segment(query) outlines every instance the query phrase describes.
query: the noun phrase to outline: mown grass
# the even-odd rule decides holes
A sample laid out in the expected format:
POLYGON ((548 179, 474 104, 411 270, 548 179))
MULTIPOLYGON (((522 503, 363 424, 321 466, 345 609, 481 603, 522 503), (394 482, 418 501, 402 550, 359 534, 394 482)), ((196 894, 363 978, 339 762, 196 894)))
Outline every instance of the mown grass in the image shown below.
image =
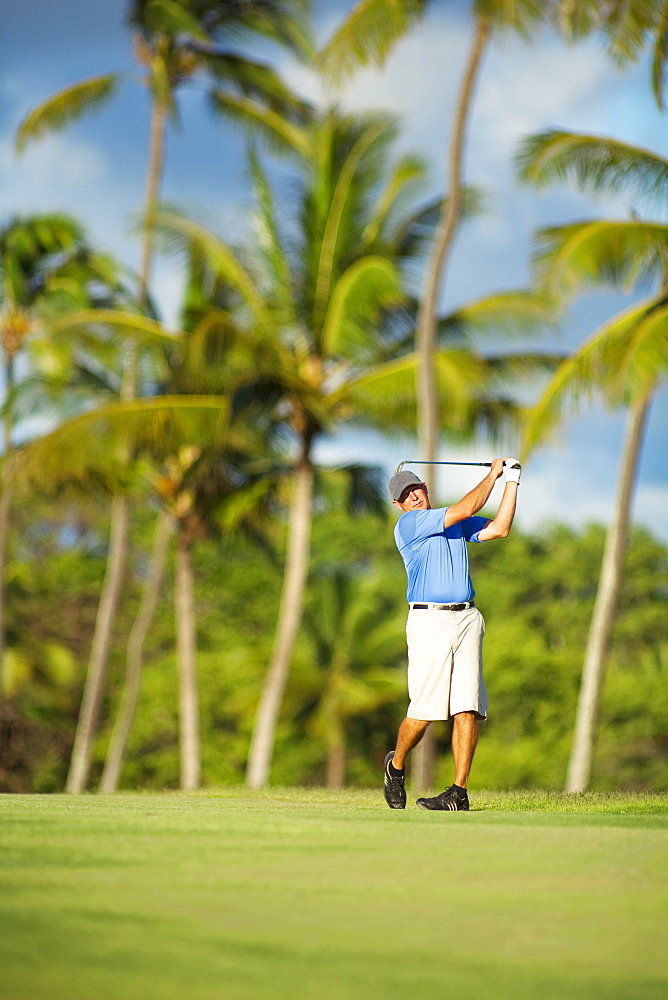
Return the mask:
POLYGON ((387 810, 378 792, 281 789, 250 793, 238 788, 189 795, 145 794, 110 796, 3 796, 0 800, 0 999, 5 1000, 306 1000, 402 1000, 410 996, 440 1000, 452 995, 465 1000, 664 1000, 668 993, 665 929, 668 910, 668 796, 656 794, 567 796, 543 792, 476 793, 469 814, 430 814, 410 806, 404 813, 387 810))

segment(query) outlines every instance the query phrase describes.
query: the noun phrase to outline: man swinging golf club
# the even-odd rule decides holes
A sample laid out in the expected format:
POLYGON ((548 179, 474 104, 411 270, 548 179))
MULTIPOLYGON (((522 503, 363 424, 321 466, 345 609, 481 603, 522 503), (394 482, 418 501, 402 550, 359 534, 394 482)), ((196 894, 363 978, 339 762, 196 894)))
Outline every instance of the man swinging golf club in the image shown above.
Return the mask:
POLYGON ((404 779, 406 755, 419 743, 431 721, 453 718, 452 745, 455 769, 454 783, 434 798, 417 798, 417 806, 427 810, 454 811, 469 810, 467 783, 478 736, 478 721, 487 717, 487 697, 482 666, 483 617, 474 604, 474 591, 470 579, 466 543, 508 537, 514 518, 521 467, 514 458, 495 459, 487 476, 461 500, 450 507, 431 509, 426 485, 410 470, 400 470, 390 479, 389 488, 394 506, 403 512, 395 527, 395 540, 406 567, 408 579, 407 597, 410 609, 407 622, 409 707, 399 728, 396 746, 385 758, 384 795, 391 809, 403 809, 406 805, 404 779), (505 488, 495 518, 474 516, 484 507, 498 478, 505 473, 505 488))

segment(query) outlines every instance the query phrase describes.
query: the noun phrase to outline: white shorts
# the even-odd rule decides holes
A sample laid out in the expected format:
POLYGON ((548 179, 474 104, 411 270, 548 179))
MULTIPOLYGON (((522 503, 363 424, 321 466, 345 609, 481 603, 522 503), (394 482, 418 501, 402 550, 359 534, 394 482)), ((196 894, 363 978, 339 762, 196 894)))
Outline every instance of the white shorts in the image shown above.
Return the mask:
POLYGON ((483 675, 482 646, 485 627, 483 616, 477 608, 473 607, 462 611, 432 610, 409 610, 406 630, 408 645, 408 686, 410 702, 407 712, 409 718, 426 721, 443 720, 463 711, 475 711, 481 719, 487 717, 488 698, 483 675))

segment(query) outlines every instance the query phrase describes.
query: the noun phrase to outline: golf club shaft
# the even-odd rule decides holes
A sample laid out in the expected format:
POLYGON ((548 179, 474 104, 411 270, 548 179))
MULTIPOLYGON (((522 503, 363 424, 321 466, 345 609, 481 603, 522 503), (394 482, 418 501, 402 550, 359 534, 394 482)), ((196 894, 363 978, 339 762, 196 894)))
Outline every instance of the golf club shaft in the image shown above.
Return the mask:
POLYGON ((490 462, 469 462, 447 461, 430 461, 406 460, 402 464, 430 464, 447 465, 470 466, 480 466, 491 467, 492 463, 490 462))

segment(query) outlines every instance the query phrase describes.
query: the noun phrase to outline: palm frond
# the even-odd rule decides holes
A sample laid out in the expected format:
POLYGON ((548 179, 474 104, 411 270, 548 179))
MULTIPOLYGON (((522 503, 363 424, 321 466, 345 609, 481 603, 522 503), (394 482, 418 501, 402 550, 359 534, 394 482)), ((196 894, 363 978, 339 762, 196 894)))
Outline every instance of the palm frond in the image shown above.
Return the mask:
POLYGON ((320 353, 326 357, 344 356, 362 362, 365 354, 377 341, 376 325, 382 309, 398 305, 403 299, 400 277, 394 265, 386 259, 374 255, 358 260, 345 271, 334 287, 329 304, 320 341, 320 353))
POLYGON ((254 61, 235 52, 217 52, 204 58, 206 65, 214 79, 232 88, 233 92, 239 91, 247 97, 256 100, 263 106, 299 126, 305 126, 313 119, 314 113, 313 105, 297 96, 286 84, 275 70, 267 64, 254 61))
POLYGON ((603 35, 607 50, 621 67, 635 60, 646 46, 649 37, 655 30, 657 14, 663 9, 663 3, 653 3, 642 0, 620 3, 604 3, 599 0, 558 0, 556 11, 559 27, 567 38, 574 40, 586 37, 597 31, 603 35))
POLYGON ((213 520, 222 533, 231 534, 254 522, 260 512, 267 506, 275 491, 275 477, 270 473, 241 488, 226 493, 217 505, 213 513, 213 520))
POLYGON ((257 209, 254 218, 258 249, 270 275, 271 286, 277 297, 277 304, 283 323, 295 323, 294 301, 292 296, 293 282, 289 264, 279 229, 273 195, 268 179, 256 154, 252 150, 249 155, 250 174, 253 184, 257 209))
POLYGON ((375 119, 371 120, 358 137, 345 159, 339 171, 334 190, 328 209, 318 262, 313 305, 313 328, 317 330, 323 322, 331 289, 337 247, 340 238, 347 202, 351 196, 355 175, 364 157, 378 140, 382 140, 388 129, 388 119, 375 119))
POLYGON ((205 310, 200 318, 179 344, 178 356, 174 359, 171 369, 171 383, 181 392, 216 394, 229 391, 239 370, 244 371, 251 367, 259 348, 234 321, 231 313, 211 307, 205 310))
POLYGON ((516 157, 516 163, 522 178, 541 188, 555 182, 574 182, 580 190, 607 194, 624 192, 635 198, 647 199, 657 204, 665 204, 668 193, 668 160, 647 150, 612 139, 547 129, 524 140, 516 157))
POLYGON ((515 398, 496 393, 492 395, 484 393, 478 396, 462 422, 454 426, 447 424, 442 429, 442 437, 453 445, 462 445, 470 443, 473 438, 481 445, 497 447, 502 441, 504 448, 513 451, 517 450, 516 442, 526 419, 527 408, 515 398))
MULTIPOLYGON (((417 354, 412 354, 376 367, 374 370, 352 379, 334 395, 342 409, 348 408, 347 419, 363 424, 383 425, 386 433, 404 433, 414 428, 416 416, 415 388, 418 360, 417 354)), ((441 350, 437 352, 435 360, 438 393, 442 417, 441 432, 461 430, 467 423, 475 400, 480 394, 484 373, 484 362, 469 351, 441 350)))
POLYGON ((87 329, 104 327, 112 331, 118 331, 123 337, 132 336, 147 344, 172 344, 183 335, 181 331, 167 331, 162 323, 139 313, 110 309, 85 309, 67 313, 48 322, 48 333, 56 339, 77 329, 87 329))
POLYGON ((664 94, 665 74, 665 67, 668 56, 668 4, 664 2, 660 6, 660 15, 655 31, 655 41, 652 65, 652 86, 655 98, 661 111, 665 110, 664 94))
POLYGON ((144 5, 143 24, 149 35, 161 34, 174 37, 181 35, 194 39, 208 41, 208 34, 195 16, 189 12, 186 6, 178 0, 150 0, 144 5))
POLYGON ((423 158, 412 155, 406 155, 395 165, 386 182, 378 195, 370 220, 363 233, 363 240, 368 245, 372 245, 383 230, 387 222, 388 217, 404 192, 413 185, 424 180, 426 172, 426 166, 423 158))
POLYGON ((35 108, 23 119, 17 131, 15 142, 17 151, 21 153, 29 142, 37 140, 46 134, 60 131, 70 123, 77 120, 87 113, 95 110, 104 103, 114 94, 120 78, 115 74, 104 74, 66 87, 35 108))
POLYGON ((426 0, 360 0, 317 57, 317 62, 325 76, 336 83, 352 75, 359 67, 371 65, 382 66, 390 52, 399 39, 403 37, 422 14, 426 5, 426 0))
MULTIPOLYGON (((419 260, 430 247, 447 198, 439 197, 432 200, 402 222, 392 237, 392 245, 403 259, 415 258, 419 260)), ((485 196, 480 188, 466 185, 462 191, 462 205, 459 219, 464 222, 482 213, 485 206, 485 196)))
POLYGON ((332 393, 332 400, 350 419, 362 422, 366 419, 370 424, 383 425, 387 434, 408 432, 414 430, 416 413, 415 398, 415 382, 417 367, 417 359, 415 353, 374 367, 374 369, 351 379, 332 393))
POLYGON ((558 0, 556 7, 556 20, 562 34, 571 42, 588 36, 600 23, 601 6, 597 0, 558 0))
POLYGON ((464 305, 452 313, 440 319, 438 325, 438 339, 443 345, 454 340, 470 340, 471 336, 485 338, 490 337, 497 339, 501 335, 505 338, 532 335, 545 330, 553 324, 554 312, 543 298, 523 290, 516 290, 487 296, 464 305))
MULTIPOLYGON (((319 466, 316 471, 314 490, 319 500, 326 502, 328 509, 339 509, 343 506, 350 515, 363 515, 369 513, 384 519, 387 515, 385 478, 383 470, 377 466, 352 463, 340 466, 319 466)), ((345 586, 345 579, 340 582, 345 586)))
POLYGON ((5 407, 10 406, 13 420, 18 427, 17 434, 21 439, 26 440, 20 429, 21 422, 36 417, 58 423, 103 402, 117 400, 120 389, 120 380, 110 371, 92 363, 89 358, 58 358, 57 365, 44 363, 44 358, 38 354, 36 360, 37 370, 20 381, 11 397, 5 401, 5 407))
POLYGON ((283 116, 249 97, 237 95, 221 90, 215 90, 210 93, 210 101, 214 111, 238 122, 252 135, 257 135, 280 153, 292 152, 307 160, 311 151, 310 143, 307 135, 301 127, 289 121, 283 116))
MULTIPOLYGON (((624 384, 620 389, 626 402, 633 402, 647 395, 656 383, 665 381, 668 370, 668 301, 662 300, 648 310, 645 316, 638 324, 632 335, 622 347, 623 355, 618 371, 624 374, 624 384)), ((615 358, 611 363, 617 363, 615 358)))
POLYGON ((387 516, 387 507, 385 501, 385 487, 383 471, 377 467, 371 467, 353 463, 342 467, 341 472, 346 479, 348 487, 347 508, 351 514, 362 514, 371 513, 382 518, 387 516))
POLYGON ((485 372, 485 380, 490 388, 494 386, 503 385, 516 390, 520 387, 523 396, 531 386, 531 380, 553 373, 569 357, 565 353, 541 352, 522 352, 520 353, 485 354, 482 359, 485 372))
POLYGON ((170 41, 180 40, 179 36, 206 40, 209 45, 218 39, 242 38, 250 34, 256 34, 283 44, 298 54, 310 55, 311 49, 304 21, 304 3, 300 0, 246 0, 242 3, 217 0, 213 3, 207 0, 139 0, 130 0, 126 21, 149 39, 159 34, 171 36, 170 41), (170 18, 170 7, 186 7, 190 18, 196 19, 196 24, 179 20, 177 11, 170 18))
POLYGON ((533 266, 539 290, 549 299, 569 298, 585 289, 603 284, 629 289, 647 287, 652 281, 663 280, 668 259, 668 225, 658 223, 620 222, 601 220, 593 220, 570 225, 540 230, 536 236, 533 266))
POLYGON ((537 404, 530 412, 523 434, 523 454, 527 455, 563 420, 566 413, 578 413, 582 404, 599 394, 612 406, 618 406, 643 393, 658 378, 663 378, 668 367, 668 304, 663 300, 650 299, 630 307, 604 324, 569 358, 562 364, 537 404))
POLYGON ((544 0, 503 0, 499 4, 498 0, 476 0, 474 7, 477 17, 491 25, 495 32, 513 31, 522 38, 526 40, 530 39, 535 30, 545 21, 546 7, 544 0))
POLYGON ((20 451, 20 475, 41 491, 55 491, 69 485, 101 484, 106 488, 124 488, 135 474, 123 455, 143 456, 158 461, 174 456, 185 446, 197 448, 209 447, 222 439, 226 431, 229 413, 229 400, 225 397, 162 397, 112 403, 71 419, 51 433, 31 443, 20 451))
POLYGON ((194 246, 202 253, 211 269, 234 287, 241 295, 255 318, 267 329, 271 328, 273 320, 265 305, 263 295, 251 275, 244 267, 232 249, 208 230, 194 221, 174 211, 163 210, 157 212, 155 218, 156 228, 175 249, 182 250, 194 246))

